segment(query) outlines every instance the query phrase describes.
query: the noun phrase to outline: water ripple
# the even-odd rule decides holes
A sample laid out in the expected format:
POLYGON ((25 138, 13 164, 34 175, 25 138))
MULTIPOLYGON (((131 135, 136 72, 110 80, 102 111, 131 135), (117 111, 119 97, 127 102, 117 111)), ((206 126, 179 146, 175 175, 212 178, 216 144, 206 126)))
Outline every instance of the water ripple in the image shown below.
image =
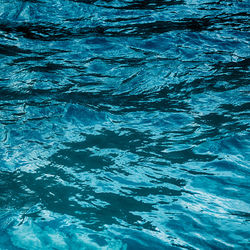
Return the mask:
POLYGON ((134 1, 122 0, 116 1, 94 0, 12 1, 2 0, 0 6, 0 237, 0 249, 158 249, 249 249, 249 106, 249 1, 180 0, 134 1))

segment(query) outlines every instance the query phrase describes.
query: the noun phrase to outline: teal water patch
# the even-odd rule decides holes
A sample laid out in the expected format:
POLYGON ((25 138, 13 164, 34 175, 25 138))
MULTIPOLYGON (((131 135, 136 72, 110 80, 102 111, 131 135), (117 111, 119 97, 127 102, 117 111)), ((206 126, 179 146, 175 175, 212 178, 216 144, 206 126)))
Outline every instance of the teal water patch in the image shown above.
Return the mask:
POLYGON ((245 249, 249 248, 249 111, 249 1, 218 1, 206 0, 198 1, 80 1, 62 0, 24 1, 1 1, 0 8, 0 249, 222 249, 245 249))

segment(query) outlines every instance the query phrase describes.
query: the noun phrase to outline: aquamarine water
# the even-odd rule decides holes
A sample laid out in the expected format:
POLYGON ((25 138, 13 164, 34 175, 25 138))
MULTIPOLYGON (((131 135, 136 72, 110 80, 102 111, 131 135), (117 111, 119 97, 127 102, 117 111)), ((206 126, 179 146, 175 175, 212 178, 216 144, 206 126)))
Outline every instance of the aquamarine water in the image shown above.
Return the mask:
POLYGON ((250 245, 249 120, 250 101, 249 72, 250 59, 249 40, 249 1, 187 0, 38 0, 0 0, 0 249, 60 249, 215 249, 250 249, 250 245))

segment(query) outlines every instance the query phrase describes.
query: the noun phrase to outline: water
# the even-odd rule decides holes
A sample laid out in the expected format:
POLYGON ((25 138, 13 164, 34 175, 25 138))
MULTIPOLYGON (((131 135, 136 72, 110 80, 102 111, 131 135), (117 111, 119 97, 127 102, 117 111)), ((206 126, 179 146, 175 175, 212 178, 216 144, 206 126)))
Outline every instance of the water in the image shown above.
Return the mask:
POLYGON ((186 0, 182 1, 147 0, 142 1, 114 0, 105 1, 65 0, 14 1, 0 0, 0 249, 213 249, 250 249, 249 140, 249 7, 249 1, 186 0))

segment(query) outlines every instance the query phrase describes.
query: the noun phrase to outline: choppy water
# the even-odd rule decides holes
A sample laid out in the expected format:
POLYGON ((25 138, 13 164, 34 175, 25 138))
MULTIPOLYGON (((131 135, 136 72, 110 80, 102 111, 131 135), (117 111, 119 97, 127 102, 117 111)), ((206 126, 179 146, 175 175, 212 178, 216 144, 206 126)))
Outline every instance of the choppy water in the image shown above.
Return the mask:
POLYGON ((154 1, 102 0, 46 0, 34 1, 0 0, 0 249, 224 249, 246 249, 250 247, 249 122, 250 93, 249 82, 249 1, 187 0, 154 1))

